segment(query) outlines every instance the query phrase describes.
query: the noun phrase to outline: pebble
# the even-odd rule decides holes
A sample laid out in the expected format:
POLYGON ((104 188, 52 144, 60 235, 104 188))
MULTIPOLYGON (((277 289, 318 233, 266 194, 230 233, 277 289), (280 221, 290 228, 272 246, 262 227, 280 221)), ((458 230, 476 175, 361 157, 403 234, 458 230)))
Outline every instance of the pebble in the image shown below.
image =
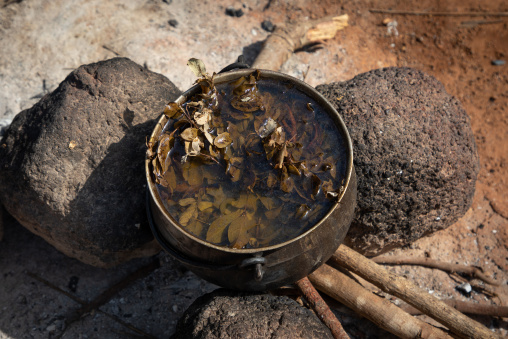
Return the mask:
POLYGON ((505 65, 506 61, 504 60, 493 60, 491 61, 492 65, 499 66, 505 65))
POLYGON ((244 13, 242 9, 236 9, 232 6, 230 6, 226 8, 225 13, 226 15, 234 17, 240 17, 244 15, 244 13))
POLYGON ((263 29, 268 32, 273 32, 275 28, 275 25, 269 20, 264 20, 261 24, 262 29, 263 29))
POLYGON ((457 286, 456 285, 456 289, 463 294, 468 295, 471 293, 472 289, 471 285, 467 282, 457 286))
POLYGON ((176 19, 172 19, 168 21, 169 25, 172 27, 176 28, 178 25, 178 21, 176 19))

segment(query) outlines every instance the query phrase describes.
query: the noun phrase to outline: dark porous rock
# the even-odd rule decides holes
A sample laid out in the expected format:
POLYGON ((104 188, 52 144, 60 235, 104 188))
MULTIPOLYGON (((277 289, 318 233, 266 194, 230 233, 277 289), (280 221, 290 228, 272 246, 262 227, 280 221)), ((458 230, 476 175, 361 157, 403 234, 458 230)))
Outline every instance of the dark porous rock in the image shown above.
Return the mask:
POLYGON ((348 81, 317 86, 317 88, 337 109, 349 130, 353 144, 355 167, 358 179, 358 202, 354 220, 345 241, 346 244, 366 255, 375 255, 393 248, 409 244, 425 235, 447 227, 456 222, 469 208, 473 197, 477 175, 479 171, 479 159, 469 118, 457 100, 446 92, 444 86, 433 77, 415 69, 405 68, 384 68, 361 74, 348 81))
POLYGON ((159 249, 150 231, 145 211, 145 181, 144 166, 146 138, 150 135, 165 105, 179 95, 180 91, 164 76, 149 71, 126 58, 117 58, 92 64, 81 66, 70 74, 55 91, 45 96, 33 107, 18 114, 13 121, 0 145, 0 199, 7 211, 29 230, 43 238, 65 254, 88 264, 101 267, 109 267, 133 258, 153 254, 159 249))
POLYGON ((178 323, 173 339, 183 339, 198 338, 202 339, 225 338, 332 338, 331 332, 318 318, 311 310, 302 307, 293 300, 287 297, 279 297, 266 294, 242 293, 222 289, 218 289, 197 299, 186 311, 178 323))

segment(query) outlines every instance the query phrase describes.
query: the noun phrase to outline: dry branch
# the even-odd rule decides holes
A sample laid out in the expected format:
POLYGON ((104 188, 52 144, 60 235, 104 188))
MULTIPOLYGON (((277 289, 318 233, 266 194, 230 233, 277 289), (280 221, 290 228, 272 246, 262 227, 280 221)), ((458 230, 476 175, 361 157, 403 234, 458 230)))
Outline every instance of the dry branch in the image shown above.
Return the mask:
POLYGON ((457 335, 464 338, 496 338, 496 335, 490 331, 483 325, 469 318, 463 314, 432 296, 411 282, 403 278, 389 272, 379 265, 347 247, 342 244, 328 262, 331 265, 336 268, 345 268, 358 275, 364 279, 375 285, 385 292, 398 297, 444 325, 457 335))
POLYGON ((392 256, 393 257, 384 256, 380 257, 371 258, 376 264, 391 265, 415 265, 438 269, 451 273, 459 273, 468 275, 479 279, 489 284, 496 286, 500 286, 500 283, 484 274, 480 268, 472 266, 455 264, 443 262, 427 258, 416 258, 392 256))
POLYGON ((335 339, 349 339, 349 337, 343 328, 339 321, 330 309, 326 303, 321 297, 307 277, 306 277, 296 282, 296 284, 302 293, 305 298, 309 303, 318 316, 321 321, 329 328, 332 334, 335 339))
POLYGON ((445 332, 411 316, 387 300, 379 297, 367 290, 345 274, 327 265, 323 265, 308 277, 318 289, 352 309, 359 314, 370 320, 378 326, 397 336, 404 338, 453 338, 445 332))
MULTIPOLYGON (((500 317, 508 317, 508 307, 506 306, 489 305, 472 303, 473 302, 465 302, 457 300, 443 300, 443 302, 461 312, 464 313, 476 315, 482 315, 500 317)), ((422 312, 413 307, 409 305, 405 305, 401 306, 401 310, 402 309, 410 314, 415 315, 423 314, 422 312)))
POLYGON ((373 9, 369 9, 369 12, 374 13, 386 14, 397 15, 403 15, 426 16, 472 16, 470 17, 479 16, 486 16, 501 17, 508 16, 508 12, 438 12, 416 11, 409 11, 393 10, 373 9))
POLYGON ((347 26, 348 14, 335 17, 330 17, 302 22, 297 22, 279 26, 275 30, 266 40, 260 53, 254 62, 251 68, 265 69, 278 71, 281 65, 288 60, 294 51, 308 44, 328 39, 333 38, 337 32, 347 26))

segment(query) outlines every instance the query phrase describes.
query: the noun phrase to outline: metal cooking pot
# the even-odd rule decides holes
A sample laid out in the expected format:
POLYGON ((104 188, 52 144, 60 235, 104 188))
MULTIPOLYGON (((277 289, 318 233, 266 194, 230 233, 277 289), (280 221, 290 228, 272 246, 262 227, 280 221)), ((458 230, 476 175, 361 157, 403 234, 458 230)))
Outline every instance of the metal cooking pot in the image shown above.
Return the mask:
MULTIPOLYGON (((166 210, 156 188, 153 178, 150 159, 145 161, 145 168, 148 187, 147 194, 147 214, 155 237, 163 248, 190 270, 199 276, 213 283, 230 289, 256 291, 272 289, 292 283, 308 275, 328 260, 342 242, 352 221, 356 200, 357 185, 353 164, 353 153, 351 141, 344 122, 332 105, 311 86, 293 77, 275 71, 261 70, 261 77, 292 84, 319 104, 334 121, 346 148, 347 167, 344 183, 344 189, 340 195, 337 202, 330 210, 327 215, 306 232, 288 241, 268 247, 251 249, 236 249, 214 245, 200 239, 184 230, 166 210)), ((214 80, 216 84, 227 83, 252 73, 254 69, 239 69, 225 72, 217 75, 214 80)), ((196 85, 185 92, 175 101, 181 105, 189 98, 199 92, 200 88, 196 85)), ((155 139, 159 136, 168 119, 163 115, 157 124, 152 134, 155 139)))

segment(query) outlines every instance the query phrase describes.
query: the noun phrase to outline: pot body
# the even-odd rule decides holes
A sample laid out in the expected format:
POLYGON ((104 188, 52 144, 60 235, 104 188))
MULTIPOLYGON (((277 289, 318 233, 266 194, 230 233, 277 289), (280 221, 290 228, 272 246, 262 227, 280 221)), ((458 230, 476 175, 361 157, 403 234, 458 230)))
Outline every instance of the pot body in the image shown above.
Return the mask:
MULTIPOLYGON (((152 176, 151 161, 147 160, 145 165, 148 188, 147 199, 148 215, 154 235, 163 248, 189 269, 199 276, 217 285, 236 290, 261 291, 275 288, 292 283, 308 275, 328 260, 342 242, 352 221, 356 202, 356 178, 353 166, 352 147, 348 132, 341 118, 333 107, 312 87, 299 80, 281 73, 261 70, 261 77, 269 78, 279 81, 289 82, 317 102, 333 120, 346 146, 347 169, 342 192, 337 201, 324 218, 306 232, 289 241, 265 248, 249 249, 234 249, 215 245, 204 241, 183 230, 166 210, 160 198, 152 176)), ((231 71, 215 76, 215 84, 233 81, 243 76, 251 74, 253 69, 231 71)), ((190 97, 199 92, 198 86, 194 86, 179 97, 176 102, 182 104, 190 97)), ((163 115, 153 132, 152 137, 158 137, 167 121, 163 115)))

